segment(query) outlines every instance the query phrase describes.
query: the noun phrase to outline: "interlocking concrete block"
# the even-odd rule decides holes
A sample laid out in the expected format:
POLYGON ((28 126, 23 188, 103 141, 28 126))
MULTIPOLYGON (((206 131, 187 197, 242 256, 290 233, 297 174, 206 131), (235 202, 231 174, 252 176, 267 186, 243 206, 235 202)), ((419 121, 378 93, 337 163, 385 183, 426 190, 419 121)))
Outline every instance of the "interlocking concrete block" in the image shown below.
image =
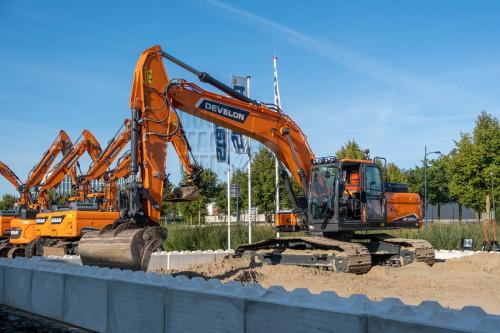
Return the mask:
POLYGON ((160 252, 156 252, 152 254, 148 267, 148 270, 161 269, 169 269, 169 253, 164 251, 160 252))
POLYGON ((99 332, 107 332, 108 306, 108 284, 111 277, 111 270, 104 268, 82 266, 72 272, 72 274, 68 274, 65 279, 65 301, 64 314, 65 322, 88 329, 99 332))
POLYGON ((164 330, 165 298, 165 286, 152 280, 144 281, 138 281, 134 278, 133 274, 129 274, 130 282, 121 279, 117 280, 114 278, 108 282, 108 330, 111 332, 161 332, 164 330))
POLYGON ((173 252, 169 254, 169 269, 179 269, 187 265, 192 264, 197 264, 215 261, 216 254, 212 251, 195 251, 193 252, 187 252, 175 253, 173 252))
POLYGON ((245 300, 234 295, 235 289, 231 295, 224 295, 202 292, 209 283, 205 283, 204 286, 199 286, 197 292, 194 287, 191 290, 167 289, 165 299, 165 332, 245 332, 245 300))
POLYGON ((309 307, 303 307, 297 304, 289 304, 276 299, 272 301, 269 297, 265 300, 247 300, 246 323, 246 332, 334 332, 368 332, 366 325, 365 318, 357 314, 348 313, 309 307))
POLYGON ((65 283, 64 285, 65 275, 58 272, 44 271, 34 269, 32 277, 31 300, 31 312, 43 316, 51 318, 56 320, 63 321, 64 307, 64 291, 65 283))
POLYGON ((3 304, 26 311, 31 311, 31 297, 32 275, 33 270, 21 266, 26 266, 25 264, 23 265, 16 265, 17 267, 7 267, 4 269, 3 280, 3 304))
POLYGON ((51 255, 46 259, 53 261, 53 262, 66 263, 78 265, 82 265, 82 263, 79 255, 66 255, 62 257, 58 256, 51 255))

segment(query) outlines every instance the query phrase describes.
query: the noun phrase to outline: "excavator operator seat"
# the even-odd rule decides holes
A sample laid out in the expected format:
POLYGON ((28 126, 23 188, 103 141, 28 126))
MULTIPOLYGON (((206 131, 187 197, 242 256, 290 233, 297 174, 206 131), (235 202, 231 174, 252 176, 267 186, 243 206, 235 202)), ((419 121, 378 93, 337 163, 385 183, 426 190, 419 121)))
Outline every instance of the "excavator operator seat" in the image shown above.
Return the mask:
POLYGON ((351 172, 349 175, 348 181, 345 187, 349 192, 352 196, 355 193, 360 193, 360 189, 359 184, 360 180, 359 176, 359 172, 355 171, 357 172, 351 172))

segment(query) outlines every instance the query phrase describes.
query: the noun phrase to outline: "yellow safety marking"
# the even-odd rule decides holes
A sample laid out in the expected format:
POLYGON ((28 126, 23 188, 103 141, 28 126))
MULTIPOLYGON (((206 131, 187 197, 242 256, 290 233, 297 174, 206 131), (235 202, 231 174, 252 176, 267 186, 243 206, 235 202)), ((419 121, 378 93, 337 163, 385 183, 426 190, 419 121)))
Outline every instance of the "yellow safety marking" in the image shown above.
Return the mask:
POLYGON ((147 69, 146 72, 146 82, 149 84, 153 83, 153 71, 151 69, 147 69))

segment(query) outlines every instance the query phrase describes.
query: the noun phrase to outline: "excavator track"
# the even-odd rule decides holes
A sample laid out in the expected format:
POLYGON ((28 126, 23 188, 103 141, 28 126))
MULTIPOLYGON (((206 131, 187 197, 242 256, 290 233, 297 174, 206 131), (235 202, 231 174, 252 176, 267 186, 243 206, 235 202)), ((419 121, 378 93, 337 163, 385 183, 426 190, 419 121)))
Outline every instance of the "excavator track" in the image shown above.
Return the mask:
POLYGON ((417 262, 423 262, 431 266, 435 263, 435 251, 432 245, 428 241, 417 239, 411 239, 399 238, 391 236, 387 234, 377 234, 375 235, 371 235, 371 237, 379 241, 401 246, 401 247, 406 249, 406 250, 414 253, 414 257, 417 262))
POLYGON ((324 268, 340 272, 348 273, 363 274, 370 270, 371 266, 371 256, 369 252, 363 245, 354 243, 345 242, 324 237, 278 237, 250 244, 240 245, 235 251, 235 257, 248 257, 264 263, 273 264, 284 264, 324 268), (294 247, 301 249, 294 250, 294 247))

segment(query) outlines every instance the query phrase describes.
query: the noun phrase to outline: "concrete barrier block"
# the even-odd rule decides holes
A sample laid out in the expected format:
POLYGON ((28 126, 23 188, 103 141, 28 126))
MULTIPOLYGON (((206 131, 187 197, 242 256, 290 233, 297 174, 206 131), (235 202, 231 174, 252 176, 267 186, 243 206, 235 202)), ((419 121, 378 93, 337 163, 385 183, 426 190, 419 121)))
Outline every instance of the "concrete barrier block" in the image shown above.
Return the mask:
POLYGON ((106 271, 101 272, 100 276, 96 275, 96 270, 84 265, 83 268, 72 275, 67 275, 65 279, 65 289, 66 291, 64 299, 64 318, 66 322, 84 328, 99 332, 107 332, 108 303, 108 285, 111 275, 109 269, 107 272, 108 277, 104 276, 106 271))
POLYGON ((51 255, 46 258, 54 262, 59 262, 77 265, 82 265, 82 263, 79 255, 66 255, 62 257, 58 256, 51 255))
POLYGON ((395 298, 389 297, 391 298, 386 298, 379 302, 378 307, 383 309, 385 308, 389 309, 394 306, 403 306, 404 304, 399 298, 395 298))
POLYGON ((223 289, 222 286, 217 289, 217 294, 204 292, 202 288, 190 290, 167 289, 165 299, 165 324, 164 331, 169 332, 245 332, 245 299, 230 295, 218 294, 223 289))
POLYGON ((486 318, 483 318, 478 324, 474 326, 474 331, 479 332, 498 332, 500 325, 500 316, 491 316, 491 315, 486 318))
POLYGON ((169 253, 169 269, 179 269, 187 265, 192 264, 198 264, 215 261, 216 256, 214 252, 208 253, 204 253, 200 251, 193 252, 182 252, 178 254, 174 253, 169 253))
MULTIPOLYGON (((116 280, 116 273, 114 278, 108 282, 108 330, 111 332, 161 332, 164 330, 165 296, 165 290, 164 286, 151 280, 146 283, 140 281, 140 275, 128 274, 130 278, 129 282, 120 279, 116 280)), ((125 275, 124 273, 120 278, 125 275)))
POLYGON ((11 267, 4 269, 3 280, 3 304, 26 311, 31 311, 31 298, 32 276, 32 270, 24 267, 26 263, 13 262, 11 267))
POLYGON ((345 298, 342 298, 338 296, 339 295, 332 291, 323 291, 318 295, 318 299, 316 305, 317 307, 322 308, 329 308, 329 309, 333 308, 344 307, 345 305, 345 298))
POLYGON ((272 300, 268 298, 259 300, 247 300, 246 323, 246 328, 245 332, 334 332, 368 332, 365 318, 358 315, 315 308, 303 307, 297 304, 292 305, 280 302, 276 303, 272 300))
POLYGON ((34 269, 32 275, 31 302, 31 308, 30 312, 43 316, 57 320, 62 321, 64 320, 64 313, 65 275, 55 271, 44 271, 34 269))
POLYGON ((421 313, 432 313, 443 310, 445 309, 437 302, 435 301, 422 301, 416 308, 417 311, 421 313))
POLYGON ((481 307, 473 306, 465 306, 458 312, 458 316, 461 318, 481 319, 487 316, 487 314, 481 307))
POLYGON ((169 264, 168 259, 169 261, 169 255, 168 253, 163 251, 164 252, 157 252, 152 254, 148 267, 148 270, 161 269, 169 269, 169 264))

